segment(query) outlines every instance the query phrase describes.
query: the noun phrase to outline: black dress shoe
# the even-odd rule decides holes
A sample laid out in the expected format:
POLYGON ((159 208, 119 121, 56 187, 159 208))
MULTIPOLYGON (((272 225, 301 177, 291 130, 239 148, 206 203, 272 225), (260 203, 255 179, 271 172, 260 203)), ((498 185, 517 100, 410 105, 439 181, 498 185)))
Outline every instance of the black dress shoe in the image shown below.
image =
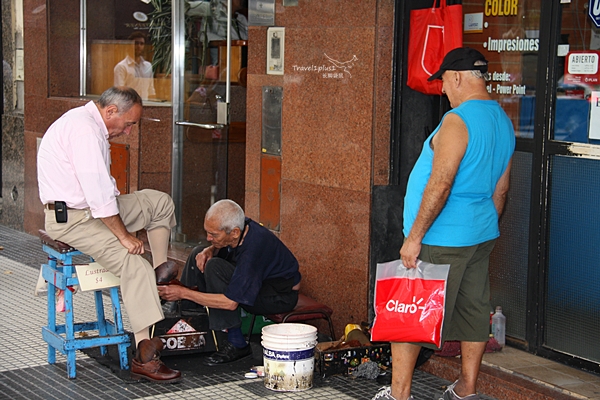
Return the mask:
POLYGON ((250 344, 249 344, 242 348, 237 348, 227 341, 224 342, 219 351, 214 353, 205 359, 204 358, 203 364, 209 366, 213 366, 227 363, 242 359, 251 355, 252 355, 252 350, 250 344))

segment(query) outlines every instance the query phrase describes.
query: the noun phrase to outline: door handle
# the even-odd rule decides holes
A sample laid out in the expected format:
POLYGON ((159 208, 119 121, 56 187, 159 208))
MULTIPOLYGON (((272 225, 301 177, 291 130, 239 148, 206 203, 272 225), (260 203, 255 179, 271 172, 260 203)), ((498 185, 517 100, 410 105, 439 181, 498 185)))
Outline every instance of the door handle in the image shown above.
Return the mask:
POLYGON ((223 124, 201 123, 197 123, 186 121, 176 121, 175 124, 178 125, 183 126, 196 127, 209 130, 214 130, 223 128, 226 126, 223 124))

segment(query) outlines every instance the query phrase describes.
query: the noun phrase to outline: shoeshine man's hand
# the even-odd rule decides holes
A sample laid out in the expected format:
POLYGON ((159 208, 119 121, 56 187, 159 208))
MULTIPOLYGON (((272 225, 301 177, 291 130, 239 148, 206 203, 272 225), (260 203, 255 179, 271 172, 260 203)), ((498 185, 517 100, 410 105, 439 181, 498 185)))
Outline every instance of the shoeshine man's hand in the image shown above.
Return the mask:
POLYGON ((421 243, 410 239, 410 236, 404 243, 400 251, 400 256, 405 267, 411 269, 416 267, 417 258, 420 253, 421 249, 421 243))
POLYGON ((204 273, 204 271, 207 261, 211 259, 213 255, 214 251, 214 250, 213 246, 210 246, 206 248, 201 252, 197 254, 195 259, 197 267, 200 271, 200 272, 204 273))
POLYGON ((159 296, 163 299, 167 301, 175 301, 183 299, 185 291, 190 290, 186 288, 178 285, 157 285, 159 296))

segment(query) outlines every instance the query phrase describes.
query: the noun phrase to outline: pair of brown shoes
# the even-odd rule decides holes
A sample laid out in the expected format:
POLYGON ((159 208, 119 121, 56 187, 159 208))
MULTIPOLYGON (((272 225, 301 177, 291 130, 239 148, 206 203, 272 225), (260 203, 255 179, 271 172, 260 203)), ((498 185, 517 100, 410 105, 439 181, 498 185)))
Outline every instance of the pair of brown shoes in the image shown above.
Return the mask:
POLYGON ((136 356, 132 361, 130 377, 134 380, 138 380, 145 379, 149 381, 160 383, 174 383, 178 382, 182 379, 180 371, 168 368, 160 359, 160 352, 163 348, 162 340, 157 337, 153 337, 155 338, 142 340, 138 345, 136 356))

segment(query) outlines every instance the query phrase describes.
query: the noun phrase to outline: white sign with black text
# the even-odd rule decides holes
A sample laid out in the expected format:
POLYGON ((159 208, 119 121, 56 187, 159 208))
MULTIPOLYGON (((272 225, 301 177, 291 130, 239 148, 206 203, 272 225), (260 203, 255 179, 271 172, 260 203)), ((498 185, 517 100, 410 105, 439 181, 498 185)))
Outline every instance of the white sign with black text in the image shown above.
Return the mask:
POLYGON ((118 286, 120 285, 120 279, 97 262, 92 262, 94 263, 79 265, 75 265, 80 287, 82 291, 98 290, 118 286))
POLYGON ((600 140, 600 91, 592 91, 590 98, 590 110, 589 133, 589 138, 592 139, 600 140))

